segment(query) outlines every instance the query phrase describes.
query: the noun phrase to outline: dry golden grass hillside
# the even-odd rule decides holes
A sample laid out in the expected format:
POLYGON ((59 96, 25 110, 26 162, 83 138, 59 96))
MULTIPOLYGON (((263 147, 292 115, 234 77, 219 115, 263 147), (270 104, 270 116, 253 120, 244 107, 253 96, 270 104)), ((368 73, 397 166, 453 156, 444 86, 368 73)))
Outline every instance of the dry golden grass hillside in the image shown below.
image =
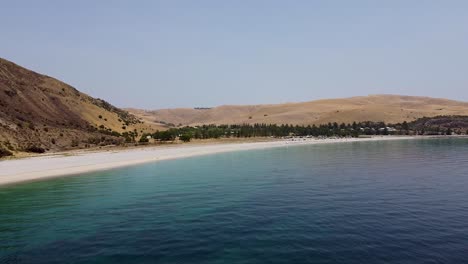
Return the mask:
POLYGON ((430 117, 444 115, 468 115, 468 103, 464 102, 442 99, 423 97, 392 95, 372 95, 366 96, 338 99, 331 99, 297 103, 277 104, 267 105, 233 106, 228 105, 216 107, 209 109, 164 109, 151 111, 128 109, 133 114, 147 121, 187 125, 214 124, 240 124, 244 123, 291 124, 322 124, 330 122, 349 123, 356 121, 383 121, 389 123, 394 123, 406 121, 412 121, 422 117, 430 117))
POLYGON ((4 59, 0 59, 0 147, 6 147, 12 150, 23 150, 31 146, 41 147, 47 149, 57 150, 69 147, 77 147, 89 145, 118 143, 122 138, 115 137, 116 133, 134 132, 142 133, 154 131, 163 127, 143 123, 136 117, 123 110, 115 107, 103 100, 93 98, 58 80, 29 70, 4 59))

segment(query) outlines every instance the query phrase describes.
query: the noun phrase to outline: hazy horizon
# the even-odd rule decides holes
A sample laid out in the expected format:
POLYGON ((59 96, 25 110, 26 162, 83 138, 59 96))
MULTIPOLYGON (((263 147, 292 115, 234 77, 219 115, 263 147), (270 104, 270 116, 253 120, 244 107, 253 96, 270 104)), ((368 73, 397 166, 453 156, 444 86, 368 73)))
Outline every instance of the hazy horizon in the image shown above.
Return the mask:
POLYGON ((45 3, 33 1, 3 2, 4 13, 0 19, 2 38, 0 43, 1 57, 38 72, 57 78, 92 96, 102 98, 120 107, 155 109, 182 107, 212 107, 222 105, 269 104, 380 94, 396 94, 434 97, 468 101, 468 76, 465 72, 468 67, 468 16, 468 3, 463 1, 394 1, 390 2, 356 1, 316 2, 302 1, 288 2, 274 1, 232 2, 204 1, 141 1, 137 4, 123 1, 103 2, 88 1, 72 2, 52 1, 45 3))

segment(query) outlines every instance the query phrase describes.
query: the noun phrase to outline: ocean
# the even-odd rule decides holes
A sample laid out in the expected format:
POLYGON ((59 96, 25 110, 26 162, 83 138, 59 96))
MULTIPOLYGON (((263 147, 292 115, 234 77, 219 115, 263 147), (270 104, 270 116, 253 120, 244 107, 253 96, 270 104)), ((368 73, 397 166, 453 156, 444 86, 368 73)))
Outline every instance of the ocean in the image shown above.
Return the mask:
POLYGON ((0 187, 0 263, 348 263, 466 263, 468 259, 468 139, 447 138, 293 146, 258 150, 242 151, 158 162, 106 171, 9 186, 0 187))

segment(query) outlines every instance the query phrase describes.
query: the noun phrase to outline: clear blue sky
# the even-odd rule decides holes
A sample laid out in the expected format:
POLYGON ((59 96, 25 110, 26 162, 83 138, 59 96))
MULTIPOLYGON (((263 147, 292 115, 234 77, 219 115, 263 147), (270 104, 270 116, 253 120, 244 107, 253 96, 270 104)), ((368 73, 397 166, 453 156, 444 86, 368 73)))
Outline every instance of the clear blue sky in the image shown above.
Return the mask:
POLYGON ((468 101, 468 1, 417 0, 369 1, 350 0, 296 1, 199 0, 135 1, 46 1, 12 1, 0 0, 0 56, 37 71, 60 79, 93 96, 103 98, 118 106, 150 109, 176 107, 211 106, 226 104, 247 104, 276 103, 383 93, 434 96, 468 101))

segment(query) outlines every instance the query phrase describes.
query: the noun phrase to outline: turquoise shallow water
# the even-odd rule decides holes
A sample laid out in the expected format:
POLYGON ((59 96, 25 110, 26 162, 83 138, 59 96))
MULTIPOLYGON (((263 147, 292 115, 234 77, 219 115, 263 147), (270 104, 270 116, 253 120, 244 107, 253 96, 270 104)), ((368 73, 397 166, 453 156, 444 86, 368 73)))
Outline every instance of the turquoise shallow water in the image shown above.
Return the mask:
POLYGON ((228 153, 148 164, 140 166, 0 188, 0 263, 466 263, 468 256, 468 139, 433 139, 351 143, 289 147, 228 153))

